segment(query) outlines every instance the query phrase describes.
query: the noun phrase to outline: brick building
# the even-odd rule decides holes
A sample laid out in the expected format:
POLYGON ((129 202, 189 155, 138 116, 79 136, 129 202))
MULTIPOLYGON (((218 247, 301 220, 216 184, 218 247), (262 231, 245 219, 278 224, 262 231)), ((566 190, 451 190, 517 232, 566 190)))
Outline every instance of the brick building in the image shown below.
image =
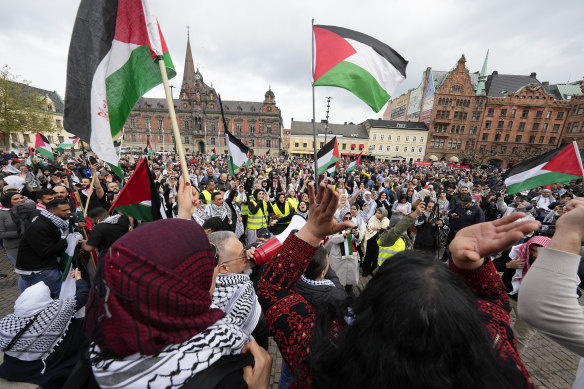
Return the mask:
MULTIPOLYGON (((214 147, 218 153, 227 153, 219 104, 215 88, 206 84, 200 71, 195 69, 189 38, 187 44, 182 84, 177 98, 173 98, 183 144, 186 153, 207 153, 214 147)), ((262 155, 270 149, 272 155, 279 155, 282 145, 282 117, 280 109, 277 107, 274 92, 269 88, 262 101, 236 101, 222 100, 223 108, 229 131, 250 148, 255 155, 262 155)), ((174 150, 174 139, 165 98, 141 98, 132 111, 126 123, 124 141, 125 146, 143 149, 149 135, 154 151, 174 150)))
POLYGON ((569 110, 568 101, 556 99, 554 95, 547 92, 543 85, 536 79, 536 73, 532 73, 528 76, 499 74, 495 70, 488 78, 486 85, 486 93, 487 97, 477 139, 477 151, 482 163, 486 163, 501 167, 506 167, 558 147, 562 131, 569 110))
POLYGON ((566 118, 560 142, 563 145, 576 141, 579 147, 581 154, 584 154, 584 80, 575 83, 555 85, 550 86, 550 89, 555 89, 559 91, 560 96, 568 100, 569 111, 566 118))

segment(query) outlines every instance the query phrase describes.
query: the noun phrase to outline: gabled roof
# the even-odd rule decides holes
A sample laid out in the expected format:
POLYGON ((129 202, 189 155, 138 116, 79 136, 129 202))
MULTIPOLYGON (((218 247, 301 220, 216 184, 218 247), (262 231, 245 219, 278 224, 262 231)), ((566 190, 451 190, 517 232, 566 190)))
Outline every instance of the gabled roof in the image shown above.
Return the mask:
POLYGON ((504 97, 519 90, 524 87, 531 84, 542 84, 537 80, 535 72, 528 76, 522 75, 516 75, 498 74, 497 72, 493 72, 493 74, 489 75, 486 82, 486 95, 489 97, 504 97))
MULTIPOLYGON (((341 136, 344 138, 369 139, 369 136, 364 126, 360 124, 338 124, 330 123, 328 126, 328 136, 341 136)), ((294 121, 291 123, 290 136, 313 136, 313 131, 312 122, 294 121)), ((325 123, 317 122, 315 126, 318 134, 323 135, 325 134, 325 123)))
MULTIPOLYGON (((251 113, 262 114, 262 111, 264 104, 263 102, 241 101, 222 101, 224 110, 226 114, 233 113, 251 113)), ((145 108, 162 109, 167 110, 167 103, 165 98, 149 98, 141 97, 138 101, 135 108, 145 108), (147 108, 147 104, 151 106, 147 108)), ((280 109, 278 108, 266 114, 272 115, 280 113, 280 109)), ((175 107, 180 106, 181 100, 174 98, 174 103, 175 107)))
POLYGON ((403 130, 430 131, 424 122, 404 121, 378 120, 379 119, 369 119, 365 122, 372 128, 379 128, 394 129, 403 130))
POLYGON ((55 91, 50 91, 20 83, 14 82, 12 84, 18 85, 19 89, 20 87, 24 93, 37 94, 43 97, 48 97, 53 103, 56 113, 63 114, 64 112, 64 103, 62 99, 59 94, 55 91))

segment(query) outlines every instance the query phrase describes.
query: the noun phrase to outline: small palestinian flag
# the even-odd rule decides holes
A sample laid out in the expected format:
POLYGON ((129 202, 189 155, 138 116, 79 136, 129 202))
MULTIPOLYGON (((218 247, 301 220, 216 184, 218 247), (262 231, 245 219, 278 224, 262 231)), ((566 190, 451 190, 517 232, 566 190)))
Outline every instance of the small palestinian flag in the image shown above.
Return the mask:
POLYGON ((151 138, 147 137, 147 145, 144 151, 144 152, 148 154, 148 157, 151 158, 153 153, 153 149, 151 144, 150 139, 151 138))
POLYGON ((313 78, 315 86, 334 86, 346 89, 353 93, 377 112, 386 104, 397 87, 406 77, 407 61, 398 53, 389 46, 374 38, 359 32, 336 26, 315 25, 313 29, 314 36, 315 58, 313 78))
POLYGON ((151 15, 148 0, 82 0, 79 6, 69 48, 64 116, 64 128, 85 140, 89 141, 91 148, 101 160, 114 164, 118 164, 118 156, 114 150, 113 140, 121 132, 126 120, 139 98, 152 88, 162 83, 162 76, 158 61, 163 61, 169 79, 177 75, 155 15, 151 15))
POLYGON ((567 183, 571 180, 580 179, 584 177, 584 171, 579 151, 576 142, 572 143, 528 160, 512 168, 504 177, 508 193, 512 194, 542 186, 557 183, 567 183))
POLYGON ((35 146, 35 148, 38 153, 51 160, 54 160, 54 157, 52 149, 46 137, 41 134, 37 132, 35 146))
POLYGON ((162 207, 158 193, 155 187, 153 175, 150 171, 145 158, 140 160, 133 175, 129 179, 110 208, 110 212, 115 209, 121 213, 139 220, 149 222, 167 217, 162 207))
POLYGON ((343 248, 344 254, 342 255, 348 256, 352 256, 354 252, 353 244, 352 239, 352 234, 350 230, 349 230, 345 240, 344 240, 343 244, 343 248))
POLYGON ((270 156, 271 152, 271 149, 267 149, 269 150, 265 153, 266 156, 270 156))
POLYGON ((322 149, 318 151, 317 155, 318 175, 324 174, 329 168, 337 162, 340 158, 336 136, 331 141, 324 145, 322 149))
POLYGON ((217 158, 216 150, 214 147, 211 152, 211 156, 210 154, 209 159, 211 161, 217 158))
POLYGON ((70 138, 66 140, 57 147, 57 149, 72 148, 77 144, 80 139, 79 137, 70 137, 70 138))
POLYGON ((338 160, 335 164, 328 169, 327 170, 328 175, 331 176, 335 175, 336 172, 339 166, 339 164, 338 160))
POLYGON ((34 167, 34 151, 30 146, 29 149, 28 156, 25 160, 25 165, 28 166, 35 168, 34 167))
POLYGON ((346 170, 347 173, 349 173, 354 170, 356 169, 356 167, 360 165, 361 161, 362 153, 360 153, 357 159, 349 164, 346 170))
POLYGON ((249 161, 248 152, 249 154, 249 148, 246 146, 238 139, 234 136, 227 130, 225 130, 226 144, 228 149, 229 155, 229 174, 234 177, 238 171, 240 167, 245 166, 249 161))

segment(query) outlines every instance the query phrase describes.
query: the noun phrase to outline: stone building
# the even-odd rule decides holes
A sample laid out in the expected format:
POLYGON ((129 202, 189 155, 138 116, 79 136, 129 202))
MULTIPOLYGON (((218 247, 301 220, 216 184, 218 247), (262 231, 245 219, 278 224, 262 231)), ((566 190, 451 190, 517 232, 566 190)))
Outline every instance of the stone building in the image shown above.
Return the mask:
MULTIPOLYGON (((219 105, 218 94, 214 87, 205 83, 199 68, 195 69, 189 38, 187 44, 182 84, 177 97, 173 99, 183 145, 187 153, 209 153, 214 147, 217 153, 228 153, 225 143, 224 128, 219 105)), ((225 117, 229 131, 251 149, 253 154, 262 155, 270 149, 272 155, 279 155, 282 145, 282 114, 277 106, 274 92, 269 88, 262 101, 242 101, 222 100, 225 117)), ((132 111, 125 125, 124 145, 138 149, 143 149, 149 135, 154 151, 174 150, 174 139, 165 98, 141 98, 132 111)))
POLYGON ((584 154, 584 80, 569 84, 563 84, 551 85, 547 88, 550 92, 554 93, 557 97, 568 101, 569 110, 566 117, 565 123, 560 140, 560 145, 564 145, 576 141, 582 154, 584 154))
POLYGON ((369 155, 373 156, 377 159, 411 162, 416 161, 421 161, 425 155, 426 143, 428 135, 428 127, 422 122, 394 121, 368 119, 363 124, 369 135, 369 155))

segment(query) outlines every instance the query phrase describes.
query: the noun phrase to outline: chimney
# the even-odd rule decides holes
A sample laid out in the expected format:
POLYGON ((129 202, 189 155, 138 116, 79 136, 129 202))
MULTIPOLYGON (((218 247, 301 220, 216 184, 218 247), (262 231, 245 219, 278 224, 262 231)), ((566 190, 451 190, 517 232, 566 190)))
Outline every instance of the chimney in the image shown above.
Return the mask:
POLYGON ((345 120, 344 125, 347 125, 347 122, 345 120))
POLYGON ((549 86, 549 81, 546 81, 542 82, 542 85, 545 86, 549 86))
POLYGON ((498 70, 497 72, 496 70, 492 72, 492 75, 498 75, 498 70))
POLYGON ((532 72, 530 75, 530 78, 536 78, 536 72, 532 72))

